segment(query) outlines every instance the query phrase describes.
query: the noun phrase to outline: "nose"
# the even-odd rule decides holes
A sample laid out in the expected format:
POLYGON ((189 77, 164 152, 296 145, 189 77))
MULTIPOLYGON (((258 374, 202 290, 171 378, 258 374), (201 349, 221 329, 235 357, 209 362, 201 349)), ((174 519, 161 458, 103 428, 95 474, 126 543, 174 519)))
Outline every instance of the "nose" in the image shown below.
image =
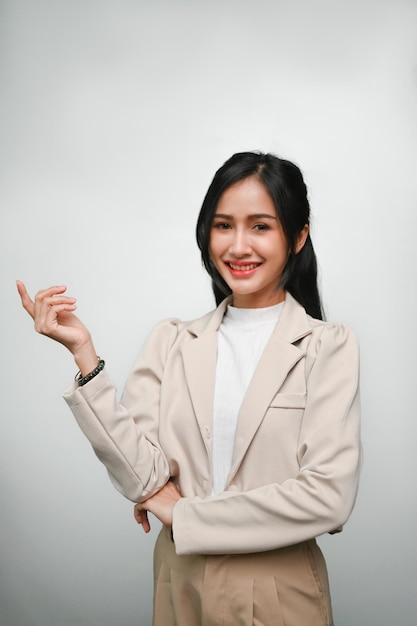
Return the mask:
POLYGON ((247 256, 251 254, 252 250, 250 243, 250 238, 248 234, 245 229, 235 229, 233 232, 233 237, 230 246, 229 250, 230 254, 236 258, 239 258, 247 256))

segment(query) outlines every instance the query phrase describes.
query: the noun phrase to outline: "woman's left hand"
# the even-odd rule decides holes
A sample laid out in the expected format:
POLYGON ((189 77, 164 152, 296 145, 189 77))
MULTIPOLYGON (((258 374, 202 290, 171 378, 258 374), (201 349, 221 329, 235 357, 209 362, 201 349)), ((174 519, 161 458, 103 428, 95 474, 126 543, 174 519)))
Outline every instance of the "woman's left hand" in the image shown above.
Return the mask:
POLYGON ((181 496, 175 484, 170 480, 162 489, 153 496, 144 502, 136 504, 134 508, 134 515, 137 522, 142 525, 145 532, 149 532, 150 526, 147 513, 148 511, 152 513, 165 525, 172 526, 173 516, 173 510, 175 505, 181 496))
POLYGON ((151 529, 150 523, 149 523, 147 511, 143 508, 143 504, 137 503, 134 507, 134 516, 137 523, 142 526, 145 533, 148 533, 151 529))

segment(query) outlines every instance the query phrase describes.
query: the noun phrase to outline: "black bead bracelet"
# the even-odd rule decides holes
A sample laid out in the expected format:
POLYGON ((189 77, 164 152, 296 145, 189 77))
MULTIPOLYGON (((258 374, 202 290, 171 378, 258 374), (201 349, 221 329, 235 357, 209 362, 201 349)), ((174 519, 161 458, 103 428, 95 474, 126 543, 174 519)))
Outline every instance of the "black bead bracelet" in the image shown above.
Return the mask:
POLYGON ((78 372, 76 376, 75 375, 75 380, 78 384, 79 386, 83 386, 91 380, 104 369, 105 363, 106 362, 99 357, 98 358, 98 363, 95 369, 93 370, 88 374, 84 377, 82 377, 81 372, 78 372))

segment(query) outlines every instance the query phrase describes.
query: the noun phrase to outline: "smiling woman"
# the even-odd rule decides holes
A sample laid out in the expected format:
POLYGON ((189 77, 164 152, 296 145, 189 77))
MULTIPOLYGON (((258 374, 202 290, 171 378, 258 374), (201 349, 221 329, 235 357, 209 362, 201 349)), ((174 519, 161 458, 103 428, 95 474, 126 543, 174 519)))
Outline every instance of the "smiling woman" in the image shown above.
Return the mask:
POLYGON ((316 278, 317 266, 309 231, 309 203, 301 171, 290 162, 269 154, 246 152, 233 155, 216 173, 204 200, 197 223, 197 240, 205 266, 212 279, 217 309, 190 323, 171 318, 157 325, 137 359, 120 402, 86 327, 74 314, 76 302, 61 285, 40 291, 32 302, 22 282, 17 284, 24 308, 35 321, 35 330, 65 345, 72 354, 80 372, 64 396, 80 426, 107 469, 116 488, 134 503, 135 520, 148 532, 150 511, 164 524, 155 547, 154 626, 193 626, 230 623, 243 626, 330 626, 333 622, 326 566, 315 539, 319 534, 339 532, 349 517, 356 497, 361 458, 359 430, 358 349, 354 335, 345 325, 324 323, 316 278))
POLYGON ((233 291, 226 278, 215 264, 211 254, 211 237, 217 219, 221 220, 217 228, 228 229, 232 227, 231 216, 226 208, 226 215, 229 219, 221 219, 225 206, 235 206, 237 202, 241 210, 245 206, 249 217, 251 213, 255 221, 254 225, 255 232, 271 229, 274 225, 273 218, 277 219, 276 227, 282 234, 278 246, 286 249, 286 261, 276 289, 288 290, 306 309, 314 318, 322 319, 322 310, 320 297, 317 285, 317 262, 309 232, 310 208, 307 195, 307 190, 300 169, 293 163, 270 154, 264 154, 253 152, 236 153, 217 171, 205 197, 197 224, 197 242, 201 251, 203 263, 213 280, 213 289, 217 304, 233 291), (261 214, 270 216, 266 219, 256 222, 256 217, 261 214))
MULTIPOLYGON (((234 306, 241 308, 256 308, 268 306, 278 303, 285 299, 284 290, 280 285, 290 252, 287 240, 271 197, 262 183, 255 177, 251 176, 235 183, 222 194, 213 219, 210 241, 210 259, 220 275, 233 293, 234 306)), ((295 253, 299 252, 305 243, 308 233, 308 226, 306 223, 296 237, 295 253)))

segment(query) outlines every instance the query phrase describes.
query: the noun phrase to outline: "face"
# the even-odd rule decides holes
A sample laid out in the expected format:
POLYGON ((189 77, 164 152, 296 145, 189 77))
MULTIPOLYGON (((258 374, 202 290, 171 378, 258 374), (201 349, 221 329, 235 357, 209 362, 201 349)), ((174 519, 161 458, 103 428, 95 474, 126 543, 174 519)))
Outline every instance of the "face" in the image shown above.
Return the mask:
MULTIPOLYGON (((212 224, 210 238, 210 257, 217 270, 232 291, 234 306, 242 308, 253 308, 266 307, 281 302, 285 297, 283 289, 276 290, 285 268, 289 252, 287 241, 280 223, 277 217, 274 204, 265 187, 254 176, 235 183, 221 195, 212 224)), ((298 239, 296 247, 297 252, 302 248, 308 233, 308 227, 306 224, 298 239)))

